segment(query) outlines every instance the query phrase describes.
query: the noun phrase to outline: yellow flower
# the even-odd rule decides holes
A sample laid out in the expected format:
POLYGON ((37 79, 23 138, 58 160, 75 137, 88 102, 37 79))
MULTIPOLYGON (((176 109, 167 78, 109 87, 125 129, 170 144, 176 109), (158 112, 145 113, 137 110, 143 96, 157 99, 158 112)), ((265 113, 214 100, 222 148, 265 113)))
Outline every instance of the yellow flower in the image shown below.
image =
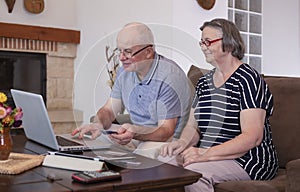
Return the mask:
POLYGON ((7 101, 7 96, 2 92, 0 92, 0 102, 3 103, 7 101))
POLYGON ((11 124, 12 124, 14 120, 12 116, 6 116, 2 121, 3 125, 6 126, 11 126, 11 124))
POLYGON ((2 118, 6 117, 7 113, 5 108, 0 106, 0 119, 2 119, 2 118))

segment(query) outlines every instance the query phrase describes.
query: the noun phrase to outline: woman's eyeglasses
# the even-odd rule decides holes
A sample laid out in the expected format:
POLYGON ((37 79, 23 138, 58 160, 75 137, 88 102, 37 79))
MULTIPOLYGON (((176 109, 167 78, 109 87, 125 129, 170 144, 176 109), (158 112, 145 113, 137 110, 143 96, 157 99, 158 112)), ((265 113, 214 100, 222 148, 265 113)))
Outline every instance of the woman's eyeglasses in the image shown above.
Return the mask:
POLYGON ((199 43, 200 46, 205 45, 207 47, 208 47, 212 44, 223 39, 224 38, 217 38, 219 39, 209 40, 201 40, 199 43))

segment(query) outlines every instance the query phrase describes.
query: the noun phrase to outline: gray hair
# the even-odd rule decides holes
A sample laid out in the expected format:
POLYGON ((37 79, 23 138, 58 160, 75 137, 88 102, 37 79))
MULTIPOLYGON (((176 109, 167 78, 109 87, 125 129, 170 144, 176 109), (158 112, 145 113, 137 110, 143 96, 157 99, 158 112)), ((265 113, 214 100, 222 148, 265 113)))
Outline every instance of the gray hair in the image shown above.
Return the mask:
POLYGON ((231 52, 232 55, 240 60, 244 57, 245 51, 245 47, 244 42, 242 38, 238 29, 234 23, 225 19, 218 18, 204 23, 200 28, 201 32, 206 27, 210 27, 218 30, 223 33, 222 34, 222 48, 224 52, 226 51, 231 52))

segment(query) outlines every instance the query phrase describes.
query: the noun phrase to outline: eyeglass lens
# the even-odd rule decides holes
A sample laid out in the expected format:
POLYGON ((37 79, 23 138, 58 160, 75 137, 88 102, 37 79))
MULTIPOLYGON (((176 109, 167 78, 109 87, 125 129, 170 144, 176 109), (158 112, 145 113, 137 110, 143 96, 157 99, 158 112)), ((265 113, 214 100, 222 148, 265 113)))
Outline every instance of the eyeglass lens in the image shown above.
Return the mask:
POLYGON ((152 45, 148 45, 138 50, 133 53, 132 52, 130 49, 123 49, 125 50, 118 49, 117 54, 118 55, 120 56, 121 53, 123 53, 125 57, 130 58, 131 58, 138 54, 144 50, 149 47, 152 47, 152 45))
POLYGON ((224 38, 217 38, 219 39, 209 40, 202 40, 199 42, 200 46, 204 45, 208 47, 212 44, 223 39, 224 38))

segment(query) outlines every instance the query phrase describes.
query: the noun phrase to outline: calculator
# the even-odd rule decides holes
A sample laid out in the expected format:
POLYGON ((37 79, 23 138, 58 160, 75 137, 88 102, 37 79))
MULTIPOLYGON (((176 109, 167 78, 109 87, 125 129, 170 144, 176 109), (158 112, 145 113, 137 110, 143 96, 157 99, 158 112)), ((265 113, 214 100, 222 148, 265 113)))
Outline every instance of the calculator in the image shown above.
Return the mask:
POLYGON ((77 182, 88 184, 89 183, 95 183, 99 182, 112 180, 121 179, 121 174, 118 172, 110 170, 106 170, 108 171, 85 171, 77 173, 72 174, 72 179, 77 182))

